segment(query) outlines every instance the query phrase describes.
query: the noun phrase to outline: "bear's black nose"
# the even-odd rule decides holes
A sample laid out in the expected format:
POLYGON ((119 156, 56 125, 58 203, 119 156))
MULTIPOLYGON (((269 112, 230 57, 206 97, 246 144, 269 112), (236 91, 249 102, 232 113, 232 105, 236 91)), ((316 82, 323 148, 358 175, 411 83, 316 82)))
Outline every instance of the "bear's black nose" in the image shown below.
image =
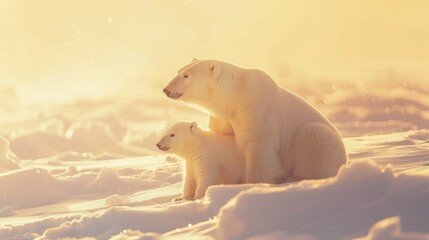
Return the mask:
POLYGON ((161 145, 158 143, 155 145, 160 149, 161 149, 161 145))
POLYGON ((171 91, 165 88, 164 87, 163 92, 168 96, 169 96, 171 92, 171 91))

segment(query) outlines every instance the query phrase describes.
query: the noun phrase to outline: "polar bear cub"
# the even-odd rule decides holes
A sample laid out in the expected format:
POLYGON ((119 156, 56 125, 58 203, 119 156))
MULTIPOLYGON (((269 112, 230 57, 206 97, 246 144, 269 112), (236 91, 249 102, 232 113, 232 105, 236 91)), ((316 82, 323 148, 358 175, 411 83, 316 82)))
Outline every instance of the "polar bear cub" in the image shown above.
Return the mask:
POLYGON ((202 198, 209 186, 219 184, 234 184, 243 183, 245 175, 244 157, 238 149, 232 136, 228 136, 217 134, 211 131, 200 128, 195 122, 179 122, 168 128, 161 140, 155 145, 162 151, 174 154, 185 159, 185 172, 183 192, 182 197, 174 200, 189 200, 202 198))

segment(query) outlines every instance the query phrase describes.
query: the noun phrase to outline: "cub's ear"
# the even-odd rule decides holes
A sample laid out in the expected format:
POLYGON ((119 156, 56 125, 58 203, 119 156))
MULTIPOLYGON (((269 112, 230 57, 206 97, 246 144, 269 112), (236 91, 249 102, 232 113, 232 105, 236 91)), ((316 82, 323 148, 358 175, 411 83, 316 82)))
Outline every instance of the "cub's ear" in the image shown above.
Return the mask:
POLYGON ((191 132, 194 133, 196 132, 197 128, 197 123, 196 122, 192 122, 190 126, 191 132))
POLYGON ((198 59, 197 58, 193 58, 192 62, 198 61, 198 59))
POLYGON ((218 62, 214 61, 211 61, 209 64, 209 70, 211 71, 213 78, 217 80, 220 74, 220 68, 218 62))

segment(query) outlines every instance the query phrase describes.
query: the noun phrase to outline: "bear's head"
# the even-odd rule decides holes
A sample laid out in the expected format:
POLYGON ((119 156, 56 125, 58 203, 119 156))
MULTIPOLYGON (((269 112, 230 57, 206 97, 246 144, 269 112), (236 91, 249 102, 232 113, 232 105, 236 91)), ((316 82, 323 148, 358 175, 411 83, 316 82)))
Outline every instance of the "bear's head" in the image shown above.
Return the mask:
POLYGON ((190 140, 196 132, 198 127, 195 122, 178 122, 167 129, 166 132, 161 139, 156 145, 160 150, 166 152, 179 154, 183 152, 186 148, 186 147, 190 140))
POLYGON ((172 79, 169 83, 163 90, 167 97, 174 99, 180 99, 186 101, 196 99, 200 99, 204 97, 208 96, 210 89, 214 85, 214 81, 219 74, 219 67, 216 61, 206 60, 200 60, 194 59, 191 64, 189 64, 179 70, 177 76, 172 79))
POLYGON ((218 61, 209 59, 201 60, 194 59, 193 62, 182 68, 178 72, 177 76, 173 78, 163 90, 167 97, 174 99, 178 99, 202 107, 211 112, 225 112, 224 107, 227 106, 231 106, 231 102, 236 94, 237 85, 238 85, 234 75, 235 74, 233 65, 218 61))

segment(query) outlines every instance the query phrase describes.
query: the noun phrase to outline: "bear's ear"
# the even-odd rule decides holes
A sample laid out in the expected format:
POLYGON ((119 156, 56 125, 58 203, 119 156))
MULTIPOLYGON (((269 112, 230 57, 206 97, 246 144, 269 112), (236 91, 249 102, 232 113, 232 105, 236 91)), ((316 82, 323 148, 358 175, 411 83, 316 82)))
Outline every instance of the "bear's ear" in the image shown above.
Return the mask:
POLYGON ((194 133, 196 132, 197 127, 197 123, 196 122, 192 122, 190 126, 191 132, 194 133))
POLYGON ((192 62, 198 61, 198 59, 197 58, 193 58, 192 62))
POLYGON ((217 80, 220 74, 220 68, 218 62, 214 61, 211 61, 209 64, 209 70, 211 71, 213 78, 217 80))

